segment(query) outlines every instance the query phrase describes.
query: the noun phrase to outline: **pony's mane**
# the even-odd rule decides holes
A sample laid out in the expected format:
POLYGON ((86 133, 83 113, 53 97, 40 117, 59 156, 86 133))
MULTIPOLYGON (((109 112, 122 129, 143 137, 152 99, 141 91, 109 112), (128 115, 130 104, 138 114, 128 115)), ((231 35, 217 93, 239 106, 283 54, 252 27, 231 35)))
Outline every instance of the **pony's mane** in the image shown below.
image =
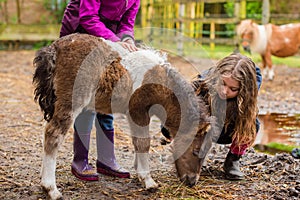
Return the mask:
POLYGON ((173 91, 177 94, 178 94, 178 98, 188 99, 192 100, 189 102, 193 103, 197 103, 190 106, 197 109, 195 110, 189 110, 193 113, 190 113, 191 116, 195 116, 195 112, 196 113, 203 115, 202 117, 207 114, 207 112, 206 105, 201 97, 195 95, 195 91, 193 85, 188 81, 174 68, 170 65, 166 64, 167 65, 162 65, 166 68, 167 72, 169 78, 175 80, 179 84, 174 84, 172 87, 173 91))
POLYGON ((268 40, 270 38, 271 34, 271 30, 268 28, 267 27, 269 26, 260 25, 256 23, 253 20, 247 19, 246 20, 242 20, 238 26, 237 27, 237 34, 238 36, 242 36, 245 33, 250 32, 254 35, 250 44, 251 48, 251 51, 261 54, 262 54, 265 52, 268 40))

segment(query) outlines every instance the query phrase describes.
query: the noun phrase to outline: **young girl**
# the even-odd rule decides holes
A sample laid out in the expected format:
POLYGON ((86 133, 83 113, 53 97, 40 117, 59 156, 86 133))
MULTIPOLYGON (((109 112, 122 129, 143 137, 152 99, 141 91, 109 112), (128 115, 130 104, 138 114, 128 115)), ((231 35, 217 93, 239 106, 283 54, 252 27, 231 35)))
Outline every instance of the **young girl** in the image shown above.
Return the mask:
POLYGON ((198 76, 198 79, 193 82, 197 95, 201 95, 210 107, 211 114, 216 117, 217 125, 222 130, 216 142, 220 144, 231 144, 230 149, 224 163, 224 169, 226 178, 232 180, 240 180, 244 178, 244 174, 240 171, 239 164, 239 159, 245 154, 246 150, 255 140, 256 135, 259 129, 260 123, 257 118, 258 112, 257 102, 258 90, 260 87, 262 80, 260 70, 251 59, 238 53, 234 53, 224 58, 218 62, 216 66, 210 69, 201 75, 198 76))
MULTIPOLYGON (((134 43, 134 33, 133 29, 136 16, 139 8, 140 2, 139 0, 118 0, 114 1, 106 0, 71 0, 66 8, 62 22, 60 37, 74 33, 86 33, 115 42, 119 42, 122 46, 130 51, 136 51, 137 49, 134 43)), ((84 111, 76 118, 74 126, 74 141, 73 145, 74 155, 73 161, 71 167, 72 172, 78 179, 89 181, 94 181, 98 180, 98 174, 94 171, 92 166, 88 162, 88 154, 89 150, 90 136, 95 116, 97 149, 97 160, 96 164, 97 168, 97 172, 108 175, 123 178, 129 178, 131 175, 117 164, 114 152, 114 138, 113 115, 107 115, 99 114, 89 111, 84 111)))
MULTIPOLYGON (((206 103, 209 106, 210 114, 216 118, 217 133, 213 137, 212 135, 212 141, 216 142, 220 144, 231 144, 231 146, 224 163, 224 169, 226 178, 232 180, 240 180, 244 178, 244 174, 240 171, 239 164, 239 159, 245 154, 246 150, 255 140, 256 135, 259 129, 260 123, 257 118, 258 111, 257 102, 258 89, 259 89, 262 81, 262 77, 259 69, 250 58, 237 53, 228 56, 219 61, 216 66, 211 68, 198 76, 192 83, 195 89, 196 94, 202 97, 206 103)), ((168 131, 166 128, 162 127, 161 131, 166 138, 170 139, 168 131)), ((204 152, 207 152, 211 145, 210 144, 203 144, 205 149, 204 152)), ((212 142, 210 140, 205 140, 208 143, 212 142)))

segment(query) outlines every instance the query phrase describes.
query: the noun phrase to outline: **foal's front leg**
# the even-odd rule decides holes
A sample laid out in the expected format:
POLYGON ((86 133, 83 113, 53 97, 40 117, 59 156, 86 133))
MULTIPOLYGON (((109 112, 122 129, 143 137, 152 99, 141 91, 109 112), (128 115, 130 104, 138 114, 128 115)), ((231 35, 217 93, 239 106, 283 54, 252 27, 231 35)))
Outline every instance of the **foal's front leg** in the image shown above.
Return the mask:
POLYGON ((150 172, 149 154, 150 144, 150 138, 148 137, 144 138, 134 137, 135 136, 132 137, 135 150, 135 154, 134 167, 137 172, 139 180, 145 185, 146 189, 154 189, 158 187, 157 183, 152 179, 150 172))
POLYGON ((158 186, 151 176, 150 171, 149 157, 150 141, 149 128, 150 118, 147 113, 146 110, 139 108, 141 109, 133 109, 140 112, 136 112, 131 116, 133 116, 135 120, 132 119, 130 114, 127 114, 127 119, 128 119, 131 130, 131 134, 132 140, 134 146, 135 154, 134 167, 138 175, 139 180, 145 185, 146 189, 148 189, 157 188, 158 186))
POLYGON ((42 163, 41 176, 41 184, 43 188, 47 191, 51 199, 58 199, 62 198, 62 194, 58 191, 56 184, 55 176, 56 166, 56 159, 58 151, 59 148, 63 141, 65 137, 65 135, 71 124, 71 120, 64 120, 64 123, 58 123, 59 120, 57 120, 54 118, 48 123, 47 124, 45 129, 43 149, 44 151, 42 163))
POLYGON ((275 72, 274 74, 274 69, 272 65, 272 63, 271 52, 269 48, 268 47, 264 55, 262 55, 263 71, 263 76, 268 80, 273 80, 274 78, 275 72))

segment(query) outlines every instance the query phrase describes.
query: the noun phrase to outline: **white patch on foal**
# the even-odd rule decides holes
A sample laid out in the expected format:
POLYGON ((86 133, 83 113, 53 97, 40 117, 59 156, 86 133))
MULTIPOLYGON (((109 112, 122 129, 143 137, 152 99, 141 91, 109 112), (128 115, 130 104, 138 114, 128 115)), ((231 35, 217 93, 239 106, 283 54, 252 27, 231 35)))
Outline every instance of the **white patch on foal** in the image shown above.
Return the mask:
POLYGON ((149 153, 136 153, 135 155, 134 166, 137 172, 139 180, 143 183, 145 184, 145 188, 148 189, 152 188, 156 188, 158 187, 157 183, 153 180, 150 173, 149 164, 149 153))
POLYGON ((268 80, 273 80, 275 75, 274 70, 273 68, 269 68, 267 65, 266 68, 263 69, 263 76, 268 80))
POLYGON ((157 53, 153 51, 149 50, 141 50, 130 53, 122 59, 121 63, 128 71, 130 75, 133 82, 133 91, 140 87, 144 78, 144 74, 149 70, 158 65, 162 65, 166 63, 166 61, 157 53))
POLYGON ((140 87, 144 78, 144 74, 149 70, 158 65, 168 64, 166 57, 167 56, 162 54, 158 51, 157 51, 150 49, 139 49, 138 51, 130 52, 126 49, 123 48, 119 43, 113 42, 106 40, 104 40, 108 45, 112 47, 112 49, 118 52, 122 58, 121 63, 128 71, 130 75, 133 82, 133 91, 134 91, 139 87, 140 87))
POLYGON ((53 157, 55 156, 44 155, 43 158, 41 176, 42 176, 41 183, 41 184, 45 189, 46 190, 50 192, 48 193, 52 200, 53 199, 58 199, 62 197, 62 195, 58 190, 56 184, 55 176, 56 164, 56 159, 53 157))
MULTIPOLYGON (((267 33, 265 27, 266 26, 260 25, 256 26, 258 27, 258 32, 259 36, 255 36, 253 37, 258 39, 252 43, 251 44, 251 49, 252 51, 260 54, 264 54, 265 50, 266 50, 268 38, 267 37, 267 33)), ((254 33, 255 35, 255 32, 254 33)))
POLYGON ((289 44, 291 41, 289 38, 285 37, 284 40, 285 43, 289 44))
MULTIPOLYGON (((41 177, 41 184, 45 190, 47 190, 49 195, 51 198, 52 199, 58 199, 62 198, 62 194, 58 191, 56 184, 55 174, 56 170, 56 157, 58 150, 58 148, 56 148, 50 154, 46 154, 44 150, 44 153, 42 162, 41 177)), ((64 137, 63 135, 59 135, 57 139, 58 143, 61 144, 64 139, 64 137)), ((43 147, 45 142, 46 141, 43 141, 43 147)))

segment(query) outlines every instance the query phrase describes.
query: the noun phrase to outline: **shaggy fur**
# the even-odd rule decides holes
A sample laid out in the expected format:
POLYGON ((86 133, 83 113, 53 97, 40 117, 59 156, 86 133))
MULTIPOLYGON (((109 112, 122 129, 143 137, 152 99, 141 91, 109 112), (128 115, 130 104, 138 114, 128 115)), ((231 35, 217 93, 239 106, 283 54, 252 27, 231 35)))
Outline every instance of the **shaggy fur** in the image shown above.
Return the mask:
POLYGON ((56 100, 56 97, 54 93, 53 86, 53 80, 54 76, 53 75, 55 67, 55 50, 51 45, 51 47, 40 50, 38 54, 35 58, 34 61, 36 68, 33 78, 33 82, 38 86, 35 89, 35 96, 34 100, 39 102, 39 104, 41 108, 44 112, 44 118, 48 123, 53 116, 54 110, 54 104, 56 100))
POLYGON ((43 167, 42 165, 42 185, 48 192, 49 196, 53 199, 61 198, 61 194, 57 189, 55 181, 55 169, 56 157, 59 147, 63 141, 64 137, 74 120, 83 109, 90 109, 100 113, 126 113, 130 125, 135 153, 135 166, 140 180, 144 183, 146 188, 158 188, 157 184, 150 176, 148 154, 150 146, 149 124, 151 115, 157 115, 170 131, 174 140, 183 141, 182 137, 188 141, 182 145, 174 145, 175 150, 173 155, 180 179, 191 185, 195 185, 199 177, 201 166, 201 159, 194 155, 193 151, 201 146, 202 140, 209 126, 209 119, 204 102, 196 96, 192 87, 160 54, 152 50, 142 50, 131 53, 123 49, 116 43, 112 43, 93 36, 82 34, 73 34, 60 39, 49 46, 38 51, 33 63, 36 68, 33 80, 35 87, 35 100, 39 102, 41 108, 44 113, 44 118, 48 122, 45 129, 43 167))

